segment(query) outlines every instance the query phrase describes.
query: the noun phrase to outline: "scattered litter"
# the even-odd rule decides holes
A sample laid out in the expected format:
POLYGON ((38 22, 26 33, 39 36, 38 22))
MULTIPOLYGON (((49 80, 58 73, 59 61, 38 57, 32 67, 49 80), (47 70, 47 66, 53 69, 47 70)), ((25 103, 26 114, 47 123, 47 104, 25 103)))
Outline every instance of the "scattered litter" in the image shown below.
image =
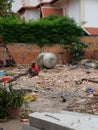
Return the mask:
MULTIPOLYGON (((33 78, 29 78, 28 76, 29 76, 26 72, 26 71, 28 68, 28 66, 21 66, 11 69, 13 68, 9 68, 8 71, 12 72, 14 74, 11 80, 11 83, 13 87, 13 89, 18 89, 20 88, 26 91, 26 94, 24 99, 29 103, 30 109, 30 110, 37 111, 57 111, 62 109, 64 110, 80 112, 85 113, 89 113, 93 114, 97 112, 98 110, 98 97, 96 92, 98 91, 98 69, 92 68, 85 68, 81 66, 78 67, 73 65, 56 65, 54 68, 50 69, 44 69, 40 71, 39 75, 33 78), (36 101, 32 103, 31 101, 36 101), (38 100, 36 100, 37 98, 38 96, 38 100), (60 97, 63 96, 62 98, 60 97), (82 103, 80 102, 83 101, 82 103)), ((2 76, 0 76, 0 85, 2 86, 4 82, 1 82, 2 78, 2 76)), ((10 82, 5 82, 6 86, 8 86, 10 82)), ((10 76, 8 72, 7 74, 9 76, 10 76)), ((7 70, 7 69, 8 68, 4 69, 7 70)))
POLYGON ((94 91, 96 92, 93 92, 94 97, 95 96, 98 96, 98 92, 94 91))
POLYGON ((29 122, 29 119, 21 119, 21 122, 29 122))
POLYGON ((5 75, 5 71, 4 70, 0 70, 0 76, 4 76, 5 75))
POLYGON ((62 102, 66 102, 66 98, 63 96, 61 96, 62 100, 62 102))
POLYGON ((86 74, 90 74, 91 73, 90 70, 86 70, 86 74))
POLYGON ((93 93, 95 91, 91 88, 86 88, 85 92, 89 93, 93 93))
POLYGON ((3 78, 2 76, 2 81, 5 82, 7 82, 11 80, 11 76, 4 76, 3 78))
POLYGON ((24 98, 25 101, 35 101, 37 98, 35 94, 36 93, 31 93, 26 96, 24 98))

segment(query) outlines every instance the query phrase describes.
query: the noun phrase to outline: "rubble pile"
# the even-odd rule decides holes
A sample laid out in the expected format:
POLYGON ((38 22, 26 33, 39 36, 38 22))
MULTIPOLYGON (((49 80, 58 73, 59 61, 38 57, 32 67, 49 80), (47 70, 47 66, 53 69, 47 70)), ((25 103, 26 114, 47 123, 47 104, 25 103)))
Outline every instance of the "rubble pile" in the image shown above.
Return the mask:
MULTIPOLYGON (((27 93, 31 93, 32 92, 36 94, 37 98, 35 101, 29 102, 30 109, 31 109, 34 111, 49 111, 53 112, 63 110, 74 111, 78 112, 87 113, 98 114, 98 97, 97 93, 95 96, 93 93, 94 92, 98 93, 98 83, 94 82, 89 82, 88 79, 94 80, 98 81, 98 69, 92 68, 87 69, 89 68, 82 67, 78 65, 73 66, 71 65, 57 65, 52 69, 45 69, 41 70, 38 76, 32 77, 31 77, 27 74, 28 75, 23 75, 18 78, 14 81, 12 82, 14 90, 15 89, 23 89, 27 90, 27 93), (82 80, 85 79, 87 80, 82 80)), ((19 67, 15 68, 9 71, 13 72, 14 76, 17 75, 18 75, 27 71, 27 66, 25 67, 19 67)))

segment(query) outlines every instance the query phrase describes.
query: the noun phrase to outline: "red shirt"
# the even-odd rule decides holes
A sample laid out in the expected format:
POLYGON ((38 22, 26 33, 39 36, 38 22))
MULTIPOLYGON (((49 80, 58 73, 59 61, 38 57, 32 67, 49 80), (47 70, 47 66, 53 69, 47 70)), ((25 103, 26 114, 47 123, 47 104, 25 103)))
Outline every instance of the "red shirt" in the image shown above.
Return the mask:
POLYGON ((31 70, 33 70, 37 72, 38 73, 39 73, 39 69, 37 65, 32 66, 34 67, 31 66, 31 70))

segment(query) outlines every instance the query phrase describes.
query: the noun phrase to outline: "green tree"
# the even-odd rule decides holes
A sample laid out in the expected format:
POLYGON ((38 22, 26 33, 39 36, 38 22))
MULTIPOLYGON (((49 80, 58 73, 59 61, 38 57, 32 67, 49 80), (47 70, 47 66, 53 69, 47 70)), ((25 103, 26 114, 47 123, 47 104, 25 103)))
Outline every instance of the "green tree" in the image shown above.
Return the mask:
POLYGON ((58 43, 62 44, 63 48, 64 48, 69 52, 71 57, 71 61, 78 61, 82 59, 84 55, 85 51, 84 50, 85 47, 87 47, 87 44, 81 41, 81 37, 84 36, 84 32, 82 28, 80 27, 82 26, 78 26, 74 19, 67 17, 52 15, 48 16, 47 18, 43 18, 39 20, 40 27, 41 25, 44 30, 44 27, 49 26, 49 27, 42 32, 41 31, 41 36, 39 35, 40 36, 39 39, 40 39, 38 44, 43 45, 42 43, 47 43, 51 44, 58 43), (48 31, 48 35, 47 33, 48 31))
POLYGON ((0 15, 4 15, 8 10, 10 13, 11 9, 13 0, 0 0, 0 15))

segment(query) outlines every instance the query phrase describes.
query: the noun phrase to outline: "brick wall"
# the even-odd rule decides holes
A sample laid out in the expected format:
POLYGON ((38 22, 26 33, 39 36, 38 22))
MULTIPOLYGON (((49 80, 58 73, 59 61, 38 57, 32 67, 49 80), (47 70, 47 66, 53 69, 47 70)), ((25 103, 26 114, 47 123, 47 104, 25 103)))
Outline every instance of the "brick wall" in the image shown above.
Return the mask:
POLYGON ((97 60, 98 60, 98 37, 84 37, 81 39, 89 44, 88 48, 85 49, 85 58, 89 58, 90 60, 91 57, 97 60))
MULTIPOLYGON (((14 58, 17 64, 27 64, 31 63, 32 60, 35 60, 36 61, 38 55, 41 51, 39 47, 35 44, 35 45, 26 44, 18 43, 14 43, 16 44, 11 44, 7 45, 8 48, 11 54, 14 58)), ((62 49, 61 45, 57 44, 53 46, 44 46, 43 49, 44 52, 54 52, 52 53, 56 54, 58 61, 59 64, 66 63, 69 59, 69 54, 65 51, 67 50, 62 49)), ((98 61, 98 37, 83 37, 82 40, 89 43, 89 42, 93 43, 86 49, 85 50, 85 58, 91 58, 91 56, 97 59, 98 61)), ((3 61, 3 47, 0 47, 0 60, 2 59, 3 61)))
MULTIPOLYGON (((16 44, 7 45, 8 48, 11 54, 14 58, 17 64, 27 64, 31 63, 32 60, 35 60, 36 62, 38 54, 42 51, 41 50, 35 43, 35 45, 25 44, 20 43, 16 43, 16 44)), ((51 46, 44 46, 42 50, 45 52, 54 52, 52 53, 56 54, 58 61, 58 63, 63 64, 61 63, 66 63, 68 60, 68 56, 67 52, 63 49, 62 48, 58 43, 57 45, 51 46), (62 51, 64 54, 61 54, 62 51)), ((0 53, 2 49, 2 57, 0 54, 0 58, 3 59, 3 47, 1 47, 0 49, 0 53)), ((7 57, 8 59, 8 56, 7 57)))

